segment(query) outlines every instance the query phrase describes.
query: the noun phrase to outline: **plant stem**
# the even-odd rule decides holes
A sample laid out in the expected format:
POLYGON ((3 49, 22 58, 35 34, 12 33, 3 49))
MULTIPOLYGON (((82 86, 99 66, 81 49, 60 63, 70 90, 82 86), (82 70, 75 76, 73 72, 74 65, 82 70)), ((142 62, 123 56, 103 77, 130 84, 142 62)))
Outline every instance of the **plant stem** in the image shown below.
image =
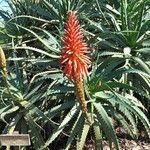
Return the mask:
POLYGON ((74 76, 74 83, 76 92, 76 96, 80 104, 81 108, 82 111, 85 116, 85 117, 90 125, 92 124, 92 122, 91 119, 92 121, 90 114, 88 114, 87 104, 85 99, 85 95, 83 83, 82 81, 78 79, 74 76))

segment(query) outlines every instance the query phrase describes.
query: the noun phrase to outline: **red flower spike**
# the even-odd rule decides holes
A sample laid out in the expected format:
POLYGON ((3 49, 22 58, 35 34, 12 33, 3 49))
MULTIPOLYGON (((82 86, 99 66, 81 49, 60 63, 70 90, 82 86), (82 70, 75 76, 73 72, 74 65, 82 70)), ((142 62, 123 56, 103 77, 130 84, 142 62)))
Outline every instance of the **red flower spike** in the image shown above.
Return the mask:
POLYGON ((74 12, 73 11, 69 11, 67 16, 67 20, 65 24, 65 29, 63 43, 64 47, 61 49, 61 53, 60 62, 63 69, 64 74, 70 79, 74 81, 75 88, 76 92, 76 96, 80 104, 80 105, 82 112, 86 114, 87 117, 87 106, 85 98, 83 82, 82 82, 86 77, 88 73, 88 66, 90 63, 91 62, 88 56, 85 55, 88 53, 86 44, 83 40, 83 35, 80 30, 80 26, 74 12))
POLYGON ((67 15, 67 19, 65 25, 65 29, 63 41, 63 47, 61 50, 61 55, 60 62, 63 69, 64 74, 70 79, 72 79, 76 78, 76 80, 81 80, 85 79, 88 73, 88 66, 90 63, 91 62, 88 56, 85 55, 88 53, 88 49, 86 44, 83 40, 83 35, 81 31, 80 30, 80 26, 78 22, 77 18, 74 11, 69 11, 67 15))

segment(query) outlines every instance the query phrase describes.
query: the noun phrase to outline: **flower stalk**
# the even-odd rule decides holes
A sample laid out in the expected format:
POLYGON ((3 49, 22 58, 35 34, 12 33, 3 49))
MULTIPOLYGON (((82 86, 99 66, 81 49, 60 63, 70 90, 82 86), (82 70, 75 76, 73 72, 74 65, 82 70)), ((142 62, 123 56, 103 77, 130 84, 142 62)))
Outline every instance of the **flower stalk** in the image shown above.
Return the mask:
POLYGON ((65 24, 65 28, 63 40, 63 49, 62 47, 61 52, 60 63, 65 76, 66 75, 70 80, 72 80, 75 86, 77 100, 79 101, 81 109, 84 114, 87 114, 88 111, 86 102, 85 98, 85 94, 84 89, 83 80, 87 77, 88 73, 88 66, 91 62, 89 58, 86 54, 88 53, 88 49, 86 44, 83 39, 83 35, 81 31, 80 30, 80 26, 74 11, 69 11, 67 15, 67 19, 65 24))
POLYGON ((9 95, 13 98, 14 98, 14 97, 11 92, 10 89, 9 85, 10 87, 10 85, 7 79, 8 76, 7 71, 7 66, 5 54, 2 48, 0 46, 0 67, 2 70, 3 79, 5 83, 5 86, 9 95))
POLYGON ((76 92, 76 96, 80 104, 80 105, 82 112, 87 113, 88 112, 87 108, 87 104, 86 103, 84 89, 83 82, 80 80, 76 80, 78 79, 74 78, 74 83, 76 92))

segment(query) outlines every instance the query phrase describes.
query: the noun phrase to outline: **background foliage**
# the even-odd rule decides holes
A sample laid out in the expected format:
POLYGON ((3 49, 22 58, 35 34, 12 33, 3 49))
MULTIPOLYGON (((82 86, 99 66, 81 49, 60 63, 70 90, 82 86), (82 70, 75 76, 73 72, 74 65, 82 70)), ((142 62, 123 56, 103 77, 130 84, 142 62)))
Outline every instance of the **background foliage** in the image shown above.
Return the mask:
POLYGON ((106 0, 41 0, 9 0, 8 3, 11 9, 11 13, 0 10, 0 14, 3 19, 3 25, 0 29, 0 43, 7 57, 7 63, 8 77, 6 82, 3 78, 3 74, 0 75, 1 80, 0 89, 0 133, 12 133, 15 129, 22 133, 29 133, 31 137, 33 149, 51 149, 61 142, 61 148, 69 149, 72 145, 76 145, 77 149, 83 149, 84 142, 89 135, 95 138, 95 145, 97 149, 102 149, 102 140, 107 139, 111 145, 115 144, 116 150, 120 148, 119 141, 115 131, 114 122, 126 129, 132 138, 138 139, 138 125, 142 123, 148 136, 150 137, 150 126, 148 113, 150 104, 150 21, 150 0, 118 0, 114 1, 106 0), (62 46, 62 38, 65 18, 68 10, 72 10, 76 11, 85 39, 91 51, 90 55, 92 63, 89 69, 89 75, 85 83, 85 89, 88 106, 89 114, 91 116, 92 124, 88 124, 81 111, 78 103, 75 98, 73 84, 65 77, 60 69, 59 62, 60 49, 62 46), (94 134, 90 135, 91 131, 94 134))

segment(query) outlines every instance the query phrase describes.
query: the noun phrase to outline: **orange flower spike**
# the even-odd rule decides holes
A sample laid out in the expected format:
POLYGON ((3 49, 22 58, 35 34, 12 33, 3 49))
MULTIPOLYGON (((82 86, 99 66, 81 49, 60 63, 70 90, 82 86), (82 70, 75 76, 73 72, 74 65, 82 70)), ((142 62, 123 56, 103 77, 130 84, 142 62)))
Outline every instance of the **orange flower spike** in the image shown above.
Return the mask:
POLYGON ((77 98, 79 100, 81 107, 82 111, 85 113, 87 112, 87 108, 85 98, 84 92, 83 81, 86 77, 88 73, 88 66, 91 62, 89 58, 86 54, 88 53, 88 49, 86 44, 83 39, 83 35, 81 31, 80 30, 80 26, 74 11, 69 11, 67 15, 67 19, 65 25, 65 29, 63 41, 63 47, 61 50, 61 52, 60 63, 63 69, 64 75, 66 75, 69 79, 73 80, 75 85, 77 98))

